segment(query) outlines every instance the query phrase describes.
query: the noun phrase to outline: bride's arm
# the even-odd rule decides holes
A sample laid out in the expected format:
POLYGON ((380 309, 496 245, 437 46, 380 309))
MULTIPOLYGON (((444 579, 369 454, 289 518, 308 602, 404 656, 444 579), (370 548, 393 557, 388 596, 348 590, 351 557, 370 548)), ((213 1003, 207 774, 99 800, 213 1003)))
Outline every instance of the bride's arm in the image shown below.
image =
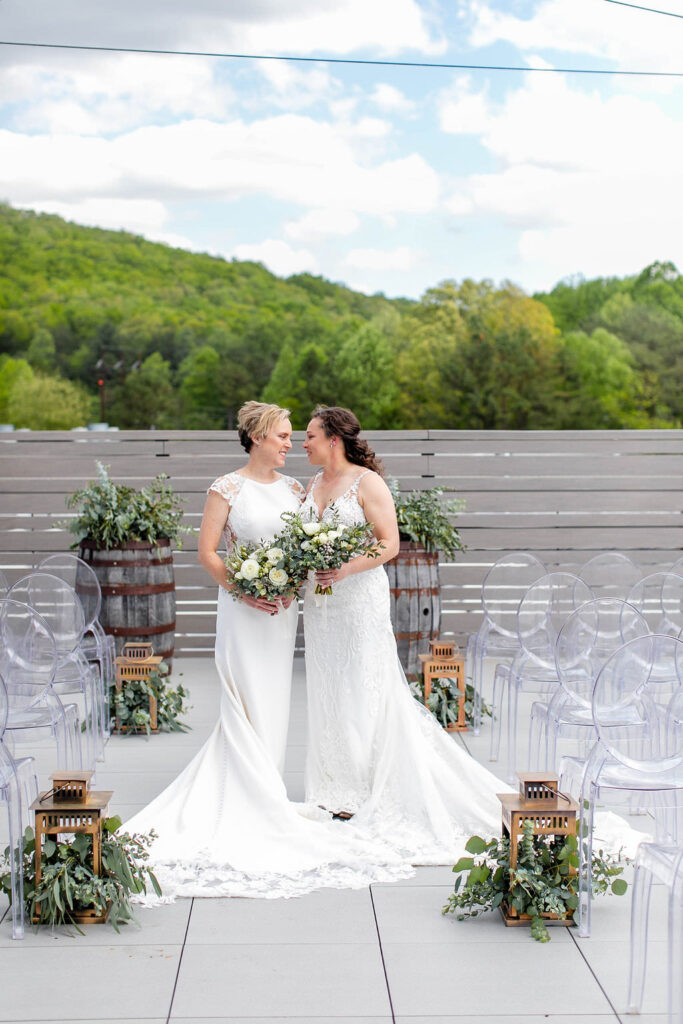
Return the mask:
POLYGON ((360 556, 351 560, 340 568, 317 572, 316 579, 322 585, 330 585, 344 578, 376 567, 395 557, 399 549, 399 535, 393 498, 389 489, 380 476, 374 473, 367 473, 360 482, 358 492, 359 502, 364 511, 367 520, 372 523, 374 536, 382 544, 382 549, 378 557, 360 556))
MULTIPOLYGON (((228 583, 226 566, 218 551, 230 509, 230 503, 216 492, 210 491, 207 497, 201 523, 198 544, 198 560, 217 584, 227 590, 231 589, 228 583)), ((242 595, 239 600, 250 606, 272 614, 277 613, 277 605, 265 599, 242 595)))

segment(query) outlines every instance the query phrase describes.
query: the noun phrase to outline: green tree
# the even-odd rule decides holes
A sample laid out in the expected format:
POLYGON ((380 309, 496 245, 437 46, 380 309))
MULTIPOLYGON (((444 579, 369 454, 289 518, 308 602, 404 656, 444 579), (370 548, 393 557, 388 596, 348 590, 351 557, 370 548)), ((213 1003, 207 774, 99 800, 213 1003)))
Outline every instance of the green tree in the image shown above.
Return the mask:
POLYGON ((177 421, 177 408, 171 376, 170 364, 163 359, 158 352, 146 357, 138 370, 128 373, 124 383, 116 385, 107 413, 109 422, 124 429, 147 429, 152 426, 159 428, 173 427, 177 421))
POLYGON ((364 427, 370 429, 392 428, 397 418, 398 388, 396 381, 395 354, 379 329, 373 324, 364 324, 343 343, 334 360, 333 373, 337 398, 335 403, 352 409, 364 427))
POLYGON ((28 361, 34 370, 46 373, 52 372, 56 369, 57 361, 56 347, 52 334, 44 328, 40 327, 35 331, 28 347, 27 356, 28 361))
POLYGON ((80 426, 85 426, 93 418, 95 402, 93 398, 85 392, 81 386, 64 379, 36 374, 29 378, 23 378, 14 383, 8 403, 8 418, 17 427, 25 427, 35 430, 65 430, 80 426))
POLYGON ((33 371, 29 363, 23 359, 15 359, 3 354, 0 358, 0 421, 10 423, 14 422, 11 418, 10 404, 14 389, 32 380, 34 375, 33 371))

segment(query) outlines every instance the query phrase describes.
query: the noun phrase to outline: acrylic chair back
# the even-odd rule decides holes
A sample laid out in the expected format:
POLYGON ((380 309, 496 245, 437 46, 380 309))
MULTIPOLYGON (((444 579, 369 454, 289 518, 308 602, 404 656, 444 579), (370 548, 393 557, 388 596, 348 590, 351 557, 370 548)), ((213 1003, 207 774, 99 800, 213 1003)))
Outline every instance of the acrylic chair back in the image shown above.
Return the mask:
POLYGON ((596 598, 615 598, 625 601, 633 586, 642 578, 643 574, 636 564, 626 555, 620 552, 613 551, 600 553, 589 560, 578 570, 577 574, 591 589, 596 598))
POLYGON ((513 552, 502 557, 489 569, 482 586, 482 602, 485 618, 497 632, 509 637, 517 637, 517 612, 520 602, 531 585, 547 573, 546 567, 533 555, 525 552, 513 552))
POLYGON ((633 771, 654 774, 667 773, 671 784, 683 785, 683 730, 680 725, 683 711, 683 641, 666 635, 650 634, 628 641, 605 662, 597 677, 592 700, 593 718, 600 743, 613 759, 633 771), (663 663, 670 667, 667 678, 663 678, 657 668, 663 663))
POLYGON ((39 613, 47 623, 53 636, 59 654, 69 654, 78 648, 82 640, 85 628, 85 617, 81 603, 74 589, 57 576, 42 572, 34 572, 22 578, 10 588, 9 595, 11 599, 23 602, 39 613))
POLYGON ((58 656, 54 639, 48 624, 34 609, 24 603, 6 598, 0 600, 0 674, 9 686, 27 687, 39 692, 50 686, 55 674, 58 656))
POLYGON ((40 562, 38 570, 58 577, 74 589, 82 605, 85 619, 85 631, 88 632, 100 614, 102 598, 100 583, 92 567, 76 555, 69 553, 57 553, 47 557, 40 562))
POLYGON ((555 646, 560 630, 571 614, 594 597, 588 585, 571 573, 555 572, 546 574, 531 585, 522 599, 517 612, 517 627, 520 645, 525 654, 536 664, 555 673, 555 646))
POLYGON ((555 647, 555 663, 560 684, 573 705, 590 711, 591 707, 593 688, 599 672, 609 657, 630 640, 647 635, 649 631, 646 620, 635 607, 620 599, 602 597, 583 604, 571 614, 560 629, 555 647))
POLYGON ((648 575, 634 585, 629 594, 628 599, 647 619, 651 632, 679 636, 683 628, 683 575, 670 571, 660 571, 648 575))

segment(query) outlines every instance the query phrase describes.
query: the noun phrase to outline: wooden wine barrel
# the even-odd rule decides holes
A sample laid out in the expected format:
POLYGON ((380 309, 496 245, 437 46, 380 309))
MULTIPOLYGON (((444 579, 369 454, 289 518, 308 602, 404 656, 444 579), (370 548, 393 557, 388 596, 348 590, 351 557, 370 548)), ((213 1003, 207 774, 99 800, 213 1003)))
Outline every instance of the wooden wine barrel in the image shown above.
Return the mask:
POLYGON ((407 675, 420 675, 420 665, 418 654, 429 652, 429 641, 439 636, 441 609, 438 562, 438 554, 429 552, 416 543, 409 541, 401 541, 398 556, 384 564, 389 577, 391 617, 400 660, 407 675))
POLYGON ((92 541, 82 541, 79 554, 96 572, 102 591, 102 605, 99 618, 105 632, 115 638, 117 655, 121 654, 125 642, 151 642, 157 655, 167 661, 173 656, 175 631, 176 608, 172 550, 169 541, 161 539, 157 545, 141 542, 130 542, 120 547, 105 550, 97 548, 92 541))

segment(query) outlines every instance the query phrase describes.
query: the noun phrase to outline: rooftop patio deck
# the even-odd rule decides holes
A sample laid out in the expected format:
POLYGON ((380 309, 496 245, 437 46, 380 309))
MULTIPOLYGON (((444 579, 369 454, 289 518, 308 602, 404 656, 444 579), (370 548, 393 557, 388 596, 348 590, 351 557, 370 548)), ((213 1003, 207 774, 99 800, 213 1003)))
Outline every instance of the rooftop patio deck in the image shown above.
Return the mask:
MULTIPOLYGON (((126 927, 118 935, 110 925, 90 926, 84 935, 29 929, 24 941, 12 941, 7 914, 0 925, 0 1022, 123 1022, 153 1024, 324 1024, 537 1024, 606 1024, 619 1020, 652 1024, 666 1021, 666 910, 664 889, 655 887, 651 915, 651 941, 644 1011, 640 1017, 626 1017, 630 897, 604 897, 595 905, 592 938, 579 940, 574 929, 555 927, 550 944, 533 943, 526 928, 505 928, 497 914, 462 922, 440 913, 454 880, 449 866, 417 869, 414 878, 356 891, 324 890, 293 900, 193 899, 138 913, 140 927, 126 927)), ((98 768, 97 788, 114 790, 111 809, 125 819, 159 792, 189 760, 214 725, 218 690, 211 659, 178 659, 173 667, 191 693, 190 733, 110 739, 104 763, 98 768)), ((302 799, 305 740, 305 688, 303 663, 297 660, 285 780, 292 799, 302 799)), ((487 765, 488 728, 478 738, 466 733, 452 738, 487 765)), ((40 764, 42 785, 46 784, 50 762, 45 756, 40 764)), ((647 820, 635 818, 635 826, 647 829, 647 820)))

